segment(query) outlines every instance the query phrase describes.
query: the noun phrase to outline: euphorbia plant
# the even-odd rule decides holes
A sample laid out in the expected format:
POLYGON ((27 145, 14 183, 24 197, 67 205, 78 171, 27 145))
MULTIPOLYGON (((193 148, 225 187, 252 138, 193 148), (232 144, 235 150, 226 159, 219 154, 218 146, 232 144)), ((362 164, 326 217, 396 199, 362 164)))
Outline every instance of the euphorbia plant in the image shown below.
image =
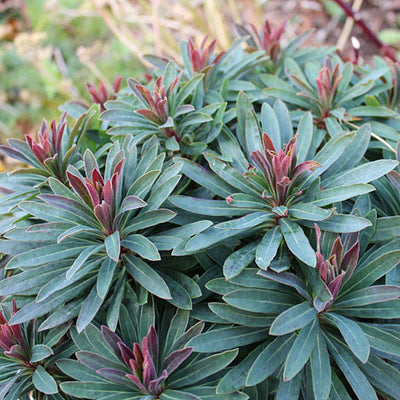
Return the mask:
POLYGON ((247 269, 228 282, 218 278, 210 281, 206 287, 221 295, 225 303, 217 302, 208 304, 210 308, 220 319, 220 324, 236 323, 238 327, 210 330, 189 342, 196 352, 221 351, 242 344, 259 343, 255 349, 220 381, 217 392, 228 393, 241 387, 255 385, 273 376, 280 380, 277 397, 290 393, 293 398, 329 399, 335 392, 342 398, 350 398, 346 388, 347 382, 358 398, 378 399, 374 391, 395 398, 400 374, 388 360, 396 359, 400 353, 400 338, 397 331, 392 331, 386 321, 400 316, 400 290, 399 286, 380 284, 376 281, 397 266, 400 253, 399 240, 388 243, 385 249, 377 247, 359 257, 360 244, 353 235, 347 234, 343 245, 341 237, 337 237, 328 253, 323 256, 321 246, 321 234, 317 226, 317 268, 313 269, 303 265, 291 264, 291 271, 277 273, 271 270, 259 271, 247 269), (368 323, 370 318, 380 318, 381 322, 372 325, 368 323), (269 328, 269 336, 264 339, 263 333, 269 328), (374 376, 379 371, 379 380, 374 376))
MULTIPOLYGON (((214 377, 236 357, 237 349, 206 356, 192 356, 193 348, 186 345, 188 341, 201 333, 204 325, 200 322, 190 327, 188 327, 188 312, 180 310, 173 315, 169 309, 164 310, 165 315, 159 327, 160 335, 152 324, 154 320, 154 312, 144 306, 143 311, 150 313, 149 318, 135 320, 132 314, 127 314, 127 320, 120 320, 120 331, 124 336, 125 340, 105 326, 101 326, 101 333, 95 326, 89 326, 89 330, 99 338, 98 342, 91 343, 81 335, 71 334, 79 350, 76 354, 77 361, 67 360, 60 360, 57 364, 61 370, 76 380, 75 382, 66 382, 61 385, 63 391, 75 397, 94 399, 105 399, 114 394, 114 398, 121 399, 125 398, 153 400, 184 399, 194 400, 210 398, 225 400, 246 399, 245 394, 233 393, 226 395, 216 395, 214 377), (145 336, 128 331, 130 327, 139 323, 139 332, 145 330, 146 322, 151 323, 145 336), (128 338, 135 340, 133 344, 127 342, 128 338)), ((128 312, 134 311, 128 308, 128 312)))
POLYGON ((12 139, 0 150, 26 165, 11 174, 0 174, 0 223, 0 400, 62 399, 141 400, 257 400, 398 399, 400 388, 400 231, 399 118, 397 110, 397 67, 379 58, 370 66, 345 63, 329 49, 298 48, 308 34, 283 42, 283 28, 266 24, 260 33, 239 28, 241 36, 227 51, 215 52, 216 41, 206 39, 197 47, 193 39, 180 44, 182 61, 146 56, 154 66, 146 84, 131 78, 121 91, 118 78, 112 91, 88 86, 94 103, 90 109, 76 101, 64 105, 61 123, 43 124, 37 139, 28 135, 25 141, 12 139), (70 130, 72 117, 78 119, 70 130))
MULTIPOLYGON (((31 301, 13 317, 15 322, 20 322, 52 312, 58 315, 57 308, 64 304, 70 312, 65 314, 65 321, 78 315, 78 330, 84 329, 94 317, 107 298, 108 292, 120 299, 124 291, 125 282, 133 278, 138 297, 144 300, 148 291, 186 309, 187 305, 186 296, 183 304, 179 283, 174 283, 174 279, 184 279, 187 285, 198 286, 179 271, 174 271, 174 278, 169 278, 170 270, 159 270, 158 266, 148 264, 160 260, 160 253, 151 237, 155 232, 150 228, 170 220, 175 216, 174 212, 160 207, 179 181, 180 165, 163 166, 164 153, 157 155, 158 145, 150 141, 142 149, 142 157, 138 161, 135 147, 130 147, 128 139, 123 149, 117 142, 108 154, 103 175, 94 156, 89 150, 83 154, 85 177, 75 168, 70 166, 67 172, 68 181, 73 190, 54 179, 50 179, 51 194, 43 193, 34 201, 26 201, 19 206, 32 216, 31 226, 12 229, 5 236, 10 239, 2 242, 2 250, 14 256, 7 265, 8 269, 24 268, 19 274, 14 275, 0 283, 2 294, 29 293, 31 301), (30 245, 45 237, 41 247, 30 245), (35 290, 31 290, 28 282, 35 281, 35 290), (19 243, 17 251, 11 250, 19 243), (44 278, 37 281, 38 275, 44 278), (37 218, 41 223, 35 224, 37 218)), ((114 327, 118 319, 118 303, 108 305, 108 324, 114 327)))
MULTIPOLYGON (((64 398, 59 392, 58 381, 64 377, 60 372, 54 373, 57 369, 55 363, 61 353, 65 356, 71 355, 73 351, 68 340, 63 338, 71 325, 64 325, 46 334, 37 332, 38 321, 33 320, 26 324, 19 324, 9 325, 9 310, 3 305, 6 312, 0 312, 0 382, 2 382, 0 392, 3 398, 25 398, 29 395, 48 400, 56 398, 64 398)), ((17 307, 14 299, 12 306, 12 316, 17 312, 17 307)))
POLYGON ((214 175, 201 176, 201 168, 183 160, 184 164, 183 172, 192 179, 205 186, 217 196, 226 200, 196 198, 185 196, 171 196, 170 201, 176 206, 200 215, 236 217, 225 222, 218 223, 188 240, 185 247, 181 246, 181 253, 198 251, 233 238, 255 238, 249 243, 244 242, 224 263, 224 275, 229 278, 235 276, 255 259, 258 266, 263 269, 267 268, 275 257, 283 241, 295 256, 312 267, 316 266, 316 256, 301 226, 309 227, 317 220, 323 230, 335 232, 353 232, 363 229, 372 223, 357 216, 338 213, 331 205, 338 201, 344 201, 350 198, 373 190, 369 182, 387 173, 396 166, 396 161, 380 160, 354 167, 363 154, 352 156, 354 146, 366 149, 369 141, 369 127, 365 126, 357 132, 346 133, 333 138, 318 151, 313 141, 313 127, 310 114, 304 114, 299 123, 296 136, 293 136, 292 126, 283 120, 290 114, 282 102, 276 102, 273 109, 265 103, 260 116, 263 131, 270 132, 270 136, 265 134, 261 137, 255 113, 242 95, 238 100, 238 139, 235 149, 229 152, 221 146, 222 151, 232 159, 231 163, 225 163, 212 154, 204 155, 214 175), (243 152, 239 150, 240 144, 243 152))

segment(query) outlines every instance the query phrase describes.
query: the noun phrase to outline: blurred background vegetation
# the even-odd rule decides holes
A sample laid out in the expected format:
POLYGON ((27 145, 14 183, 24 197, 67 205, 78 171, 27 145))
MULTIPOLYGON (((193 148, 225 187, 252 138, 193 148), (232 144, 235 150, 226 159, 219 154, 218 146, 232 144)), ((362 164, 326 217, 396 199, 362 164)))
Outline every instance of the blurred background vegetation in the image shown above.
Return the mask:
MULTIPOLYGON (((307 45, 335 44, 343 38, 343 25, 346 19, 342 11, 330 0, 100 0, 0 0, 0 143, 10 136, 15 137, 36 133, 42 118, 51 119, 59 115, 58 107, 68 99, 89 100, 85 83, 97 84, 102 79, 108 88, 117 74, 125 78, 133 76, 143 80, 148 66, 142 59, 142 55, 150 53, 174 58, 179 62, 179 42, 192 36, 199 42, 205 34, 216 37, 220 48, 227 48, 235 38, 235 22, 250 22, 259 28, 267 17, 275 25, 287 19, 286 39, 314 27, 316 31, 307 45)), ((400 0, 347 0, 354 6, 360 7, 362 15, 375 31, 380 33, 381 38, 390 44, 398 47, 400 42, 400 0)), ((376 52, 354 27, 351 33, 358 36, 361 43, 361 54, 366 59, 376 52)))

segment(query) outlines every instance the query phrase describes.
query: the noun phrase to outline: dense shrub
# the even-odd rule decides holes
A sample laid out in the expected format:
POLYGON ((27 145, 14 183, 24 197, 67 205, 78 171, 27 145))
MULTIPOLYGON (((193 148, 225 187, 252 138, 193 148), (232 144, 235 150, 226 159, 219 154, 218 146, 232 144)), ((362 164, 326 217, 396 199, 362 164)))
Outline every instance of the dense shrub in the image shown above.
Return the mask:
POLYGON ((88 87, 94 103, 89 109, 81 102, 68 102, 60 122, 43 123, 37 139, 11 140, 1 151, 27 165, 1 178, 1 259, 0 399, 63 399, 82 398, 110 400, 137 399, 183 400, 246 399, 400 399, 400 176, 398 168, 399 148, 399 65, 377 57, 373 65, 355 65, 341 60, 330 48, 299 48, 307 35, 294 39, 284 47, 279 42, 284 27, 273 28, 267 23, 259 34, 251 27, 239 27, 242 36, 227 52, 215 52, 215 42, 205 40, 199 47, 191 40, 181 45, 182 63, 148 56, 154 67, 152 80, 145 84, 132 79, 120 90, 118 77, 111 94, 101 85, 88 87))

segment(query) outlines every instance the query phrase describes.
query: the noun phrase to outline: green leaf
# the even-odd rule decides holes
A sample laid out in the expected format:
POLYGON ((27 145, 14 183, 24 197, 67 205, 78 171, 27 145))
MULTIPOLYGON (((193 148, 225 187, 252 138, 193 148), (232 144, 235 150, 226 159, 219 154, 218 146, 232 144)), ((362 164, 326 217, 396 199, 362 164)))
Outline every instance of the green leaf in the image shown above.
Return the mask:
POLYGON ((175 217, 176 213, 167 209, 159 209, 146 212, 137 216, 131 220, 128 226, 124 229, 123 233, 128 234, 156 225, 166 222, 170 220, 175 217))
POLYGON ((238 250, 232 253, 225 261, 223 267, 223 272, 226 279, 230 279, 240 274, 244 268, 248 266, 254 259, 256 247, 258 243, 257 242, 253 242, 244 246, 238 250))
POLYGON ((32 347, 32 349, 30 361, 31 363, 41 361, 50 356, 54 354, 52 349, 50 347, 43 344, 37 344, 32 347))
MULTIPOLYGON (((260 194, 254 186, 250 183, 247 180, 244 176, 233 168, 229 166, 224 162, 218 159, 214 154, 210 153, 203 154, 211 169, 226 182, 245 194, 253 195, 257 197, 257 199, 260 198, 260 194)), ((265 202, 261 199, 258 201, 265 206, 265 202)))
POLYGON ((114 261, 117 262, 119 261, 120 251, 120 237, 118 229, 117 231, 116 231, 112 234, 106 237, 105 242, 104 241, 106 251, 108 256, 114 261))
POLYGON ((98 296, 103 300, 106 296, 113 280, 115 271, 118 264, 112 260, 108 256, 103 262, 99 270, 96 286, 98 296))
POLYGON ((121 387, 121 385, 109 382, 101 382, 82 381, 78 382, 64 382, 60 384, 62 391, 67 394, 78 398, 101 399, 106 399, 111 395, 121 395, 123 398, 117 400, 152 400, 143 396, 143 394, 137 395, 138 396, 132 394, 132 390, 128 388, 121 387))
MULTIPOLYGON (((220 243, 232 238, 243 234, 243 231, 230 229, 219 229, 214 226, 212 226, 207 229, 188 241, 186 248, 187 251, 197 251, 202 250, 207 248, 212 247, 220 243)), ((257 229, 256 227, 252 229, 257 229)))
POLYGON ((299 373, 293 378, 289 381, 285 381, 285 380, 280 383, 275 399, 278 400, 294 399, 298 399, 300 394, 300 390, 302 385, 303 379, 303 372, 299 373))
POLYGON ((242 230, 256 227, 266 222, 271 221, 273 217, 273 213, 263 212, 256 212, 249 214, 239 218, 220 223, 215 226, 216 229, 237 230, 242 230))
POLYGON ((288 272, 282 272, 278 273, 274 271, 269 270, 265 271, 258 271, 257 274, 270 280, 281 283, 286 286, 292 287, 303 297, 311 301, 312 300, 307 288, 303 280, 296 275, 292 273, 288 272))
POLYGON ((103 249, 104 245, 102 244, 100 245, 94 245, 87 247, 80 253, 66 273, 66 276, 67 280, 71 280, 73 277, 85 264, 91 256, 99 252, 103 249))
POLYGON ((56 244, 45 246, 22 253, 12 258, 6 266, 7 269, 13 269, 28 266, 34 266, 62 260, 75 257, 83 251, 87 246, 80 243, 73 243, 70 242, 65 244, 56 244))
POLYGON ((289 214, 298 219, 301 219, 313 221, 322 221, 327 219, 331 217, 335 210, 327 210, 316 206, 316 205, 309 203, 298 203, 300 204, 295 204, 289 207, 289 214))
POLYGON ((372 242, 382 242, 387 241, 400 236, 400 216, 391 216, 385 217, 378 218, 374 234, 372 238, 372 242))
POLYGON ((334 137, 327 142, 322 149, 318 152, 313 160, 321 164, 321 167, 317 168, 305 179, 303 183, 302 188, 308 186, 312 182, 325 171, 340 157, 344 150, 347 146, 353 139, 355 133, 350 133, 339 137, 340 138, 334 137))
MULTIPOLYGON (((373 225, 368 219, 359 217, 354 215, 334 214, 330 219, 317 222, 320 229, 325 231, 337 233, 344 233, 357 232, 362 230, 373 225)), ((301 222, 302 225, 307 226, 313 228, 313 223, 309 221, 303 220, 301 222)))
POLYGON ((371 354, 369 362, 365 364, 360 365, 361 370, 367 375, 369 381, 379 393, 384 395, 385 397, 390 398, 397 399, 400 389, 400 372, 393 366, 387 362, 386 362, 380 357, 371 354))
POLYGON ((34 385, 37 390, 43 393, 48 394, 53 394, 58 393, 57 383, 53 377, 39 364, 36 369, 32 376, 32 380, 34 385))
POLYGON ((290 380, 296 376, 307 362, 310 357, 311 353, 316 345, 319 328, 318 319, 315 319, 307 325, 301 329, 300 333, 297 336, 287 356, 285 363, 283 375, 283 380, 286 381, 290 380))
POLYGON ((234 392, 245 386, 246 382, 247 375, 250 368, 260 353, 265 347, 264 343, 261 345, 256 347, 251 353, 247 355, 245 359, 228 371, 224 376, 219 382, 216 390, 217 394, 229 394, 234 392))
POLYGON ((312 116, 311 112, 305 112, 299 122, 297 133, 298 136, 297 141, 296 149, 297 163, 299 164, 305 161, 307 161, 307 157, 309 152, 312 145, 313 137, 313 123, 312 116))
POLYGON ((308 324, 317 316, 318 312, 307 302, 303 302, 292 307, 288 309, 279 315, 274 321, 271 326, 270 330, 270 334, 275 336, 280 335, 278 336, 285 335, 298 329, 302 328, 308 324))
POLYGON ((335 308, 348 307, 357 307, 386 301, 395 299, 400 298, 400 287, 396 286, 382 285, 376 285, 353 291, 342 297, 337 301, 335 303, 335 308))
POLYGON ((341 308, 341 314, 352 317, 367 319, 387 319, 400 318, 400 300, 394 300, 358 307, 341 308))
POLYGON ((292 221, 286 218, 280 218, 279 221, 280 227, 286 243, 289 249, 295 256, 306 264, 312 267, 316 267, 316 255, 302 229, 299 225, 292 221))
POLYGON ((173 160, 176 162, 183 162, 182 172, 189 178, 200 185, 207 188, 220 197, 225 198, 235 192, 235 188, 228 184, 223 180, 206 169, 198 164, 183 158, 177 158, 173 160))
POLYGON ((344 172, 343 171, 335 178, 330 178, 326 183, 323 179, 322 184, 325 188, 334 188, 338 186, 358 184, 366 184, 377 179, 393 170, 398 164, 398 162, 394 160, 378 160, 363 164, 359 166, 344 172))
POLYGON ((165 202, 174 189, 178 183, 182 175, 177 175, 171 177, 165 182, 160 185, 154 190, 153 189, 147 201, 147 206, 143 209, 141 213, 146 212, 157 209, 165 202))
POLYGON ((154 261, 159 261, 161 258, 156 246, 148 239, 145 236, 137 234, 131 234, 126 239, 122 240, 121 245, 122 246, 136 253, 140 256, 146 259, 154 261))
POLYGON ((197 86, 203 78, 204 74, 199 74, 197 75, 196 75, 188 81, 185 84, 182 88, 180 88, 175 99, 174 106, 174 108, 176 108, 184 103, 184 102, 189 95, 195 90, 197 86))
POLYGON ((346 185, 333 188, 329 189, 324 189, 313 195, 311 201, 310 199, 310 204, 313 204, 317 206, 324 206, 332 204, 336 202, 340 202, 356 196, 359 196, 364 194, 369 193, 375 190, 374 186, 367 184, 355 184, 351 185, 346 185))
POLYGON ((226 202, 225 200, 213 200, 198 198, 187 196, 171 196, 169 200, 172 204, 180 208, 190 212, 203 215, 218 216, 234 216, 239 215, 248 214, 249 210, 242 210, 239 208, 234 207, 226 202))
POLYGON ((62 359, 57 361, 57 366, 66 374, 76 380, 85 381, 100 382, 104 382, 104 378, 88 367, 79 362, 75 360, 69 359, 62 359))
POLYGON ((259 150, 263 148, 261 141, 261 138, 259 130, 258 123, 256 116, 253 110, 249 110, 246 114, 245 129, 245 136, 247 153, 249 160, 251 155, 253 151, 259 150))
POLYGON ((367 362, 370 352, 370 346, 367 338, 358 324, 350 319, 337 314, 331 313, 330 312, 325 314, 325 317, 331 322, 338 328, 349 347, 355 356, 363 363, 367 362))
POLYGON ((179 309, 192 310, 192 305, 191 298, 189 294, 182 285, 173 279, 172 279, 166 274, 160 273, 160 275, 167 285, 170 292, 172 299, 168 301, 179 309))
POLYGON ((82 332, 86 328, 96 315, 104 301, 104 299, 100 297, 97 293, 97 288, 94 286, 86 299, 83 303, 76 323, 76 326, 78 333, 82 332))
POLYGON ((332 377, 331 382, 331 390, 329 396, 329 400, 352 400, 352 398, 347 391, 343 383, 333 370, 331 372, 332 377))
POLYGON ((255 260, 256 264, 262 269, 267 269, 271 262, 274 258, 277 252, 282 239, 281 229, 278 225, 265 234, 262 239, 257 246, 255 260))
POLYGON ((359 323, 361 328, 368 339, 371 347, 379 351, 399 357, 400 357, 400 338, 397 336, 382 329, 378 326, 373 325, 368 323, 359 323))
POLYGON ((399 262, 400 256, 400 250, 396 250, 394 251, 390 251, 374 259, 366 265, 357 268, 352 276, 345 284, 338 299, 350 292, 352 293, 356 290, 368 287, 395 267, 396 267, 399 262))
POLYGON ((168 389, 167 389, 160 395, 159 399, 162 400, 201 400, 200 398, 196 396, 186 392, 168 389))
POLYGON ((246 386, 253 386, 265 380, 269 376, 283 363, 290 348, 294 340, 294 334, 275 338, 259 355, 249 370, 246 382, 246 386))
MULTIPOLYGON (((290 113, 288 108, 282 100, 278 99, 274 102, 273 108, 278 120, 279 126, 280 135, 282 143, 288 143, 293 135, 293 128, 290 113)), ((297 154, 298 156, 298 151, 297 154)))
POLYGON ((94 283, 94 279, 90 278, 76 283, 54 294, 45 302, 37 303, 35 300, 23 306, 10 320, 10 324, 17 324, 28 321, 46 314, 80 294, 86 289, 94 283))
MULTIPOLYGON (((263 131, 270 137, 274 145, 276 151, 282 148, 281 135, 279 123, 278 119, 272 107, 267 103, 263 103, 261 110, 261 122, 263 131)), ((258 147, 260 148, 256 149, 261 151, 262 147, 258 147)))
POLYGON ((378 107, 374 106, 358 106, 360 107, 355 107, 348 110, 348 114, 355 117, 371 117, 388 118, 396 116, 396 112, 388 108, 381 106, 378 107))
POLYGON ((313 392, 316 400, 327 400, 329 396, 331 389, 331 367, 328 350, 324 339, 320 331, 316 337, 316 343, 311 355, 310 363, 312 380, 313 388, 313 392))
POLYGON ((254 328, 244 327, 226 327, 228 328, 217 329, 202 333, 189 341, 185 346, 193 347, 195 352, 208 353, 217 352, 243 346, 266 339, 267 333, 265 329, 254 330, 254 328))
POLYGON ((352 388, 359 399, 378 400, 376 393, 367 378, 359 368, 351 355, 342 344, 332 337, 330 335, 327 340, 330 351, 338 366, 342 371, 344 376, 352 388))
POLYGON ((53 278, 61 273, 67 269, 67 265, 60 263, 59 267, 53 267, 46 264, 43 266, 28 270, 9 277, 0 281, 0 296, 3 296, 13 294, 22 293, 28 289, 26 288, 32 288, 42 286, 48 282, 53 278))
POLYGON ((171 294, 165 281, 161 278, 159 274, 146 263, 142 260, 132 255, 123 255, 124 264, 129 274, 141 285, 147 290, 157 296, 164 299, 172 299, 171 294))
POLYGON ((185 367, 174 372, 169 379, 169 384, 171 388, 176 388, 192 386, 202 380, 227 367, 236 357, 239 351, 235 349, 212 355, 206 358, 193 362, 185 367))
POLYGON ((259 313, 254 313, 247 311, 241 310, 224 303, 209 303, 208 305, 213 313, 227 321, 240 325, 250 327, 269 327, 275 318, 269 317, 259 313))
POLYGON ((254 312, 258 312, 266 314, 275 314, 280 313, 290 307, 295 303, 296 299, 295 297, 287 294, 259 289, 250 289, 246 288, 232 291, 224 296, 223 299, 229 304, 240 309, 254 312))

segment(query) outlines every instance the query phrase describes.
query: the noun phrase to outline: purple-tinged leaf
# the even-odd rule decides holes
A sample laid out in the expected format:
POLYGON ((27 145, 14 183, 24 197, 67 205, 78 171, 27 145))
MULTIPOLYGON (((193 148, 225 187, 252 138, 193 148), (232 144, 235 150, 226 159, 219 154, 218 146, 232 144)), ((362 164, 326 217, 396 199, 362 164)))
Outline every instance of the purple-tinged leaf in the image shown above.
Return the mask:
POLYGON ((147 204, 146 202, 137 197, 132 195, 133 196, 128 196, 123 200, 118 212, 117 216, 118 216, 127 211, 142 208, 146 206, 147 204))
POLYGON ((96 369, 96 373, 113 382, 126 386, 129 380, 130 379, 126 378, 126 373, 123 371, 115 369, 109 368, 101 368, 97 370, 96 369))
POLYGON ((174 343, 171 349, 172 350, 179 349, 183 347, 189 340, 195 337, 201 333, 203 331, 205 322, 201 321, 194 325, 179 337, 174 343))
POLYGON ((121 341, 121 342, 118 343, 118 347, 119 353, 116 354, 119 355, 121 355, 120 356, 126 365, 129 366, 129 360, 136 358, 132 350, 121 341))
POLYGON ((101 333, 103 337, 103 338, 108 345, 119 358, 121 358, 120 355, 120 350, 119 343, 123 343, 122 339, 114 332, 111 329, 104 325, 102 325, 101 328, 101 333))
POLYGON ((130 379, 138 388, 142 393, 146 393, 147 391, 146 387, 143 384, 138 377, 131 374, 127 374, 126 377, 130 379))
POLYGON ((160 376, 157 378, 150 381, 148 386, 150 394, 151 393, 161 393, 163 388, 162 387, 162 383, 168 378, 168 374, 166 370, 163 370, 160 376))
POLYGON ((102 368, 107 368, 120 369, 121 365, 114 362, 110 360, 95 353, 87 351, 78 351, 76 354, 77 359, 83 364, 89 368, 96 371, 102 368))
POLYGON ((341 264, 341 269, 347 272, 343 279, 343 284, 349 280, 353 274, 355 269, 356 269, 358 263, 360 246, 359 242, 356 242, 349 250, 344 256, 342 261, 341 264))
POLYGON ((292 273, 288 272, 283 272, 277 273, 273 271, 269 270, 261 270, 256 273, 259 275, 272 280, 294 288, 300 295, 309 300, 312 300, 303 281, 299 277, 292 273))
POLYGON ((162 368, 162 369, 167 371, 168 375, 170 375, 174 371, 191 355, 193 351, 193 347, 188 347, 183 349, 174 351, 166 357, 163 363, 162 368))
POLYGON ((153 122, 158 125, 160 125, 162 122, 158 116, 158 115, 153 112, 153 111, 146 109, 139 109, 135 112, 140 115, 141 115, 152 122, 153 122))
POLYGON ((400 298, 400 287, 396 286, 386 285, 375 285, 369 287, 353 291, 350 293, 340 298, 335 304, 335 308, 344 307, 361 307, 369 304, 373 304, 393 300, 400 298))
POLYGON ((148 387, 151 380, 153 380, 157 378, 157 376, 154 362, 149 352, 145 347, 146 347, 144 343, 142 341, 142 345, 144 354, 144 359, 142 367, 143 376, 143 380, 144 384, 148 387))
POLYGON ((154 361, 158 359, 159 350, 159 346, 157 333, 153 325, 151 325, 148 332, 146 336, 146 346, 149 352, 151 357, 154 361))
POLYGON ((4 153, 7 156, 27 164, 32 165, 32 164, 37 166, 40 164, 35 163, 19 151, 11 147, 4 145, 0 145, 0 151, 4 153))
MULTIPOLYGON (((400 194, 400 174, 396 171, 390 171, 387 175, 388 178, 392 184, 400 194)), ((1 145, 0 147, 1 149, 1 145)))
POLYGON ((84 220, 91 219, 92 217, 91 212, 87 208, 77 201, 63 196, 58 195, 46 194, 42 194, 37 197, 44 201, 48 204, 53 205, 62 209, 69 211, 78 216, 84 220))
POLYGON ((68 180, 70 184, 76 192, 82 199, 85 203, 91 207, 93 207, 92 202, 92 200, 88 190, 83 180, 82 180, 77 176, 73 174, 69 171, 66 172, 68 180))
POLYGON ((104 201, 102 201, 102 203, 97 205, 94 209, 94 213, 101 225, 105 228, 106 232, 110 234, 112 233, 111 214, 109 205, 104 201))

